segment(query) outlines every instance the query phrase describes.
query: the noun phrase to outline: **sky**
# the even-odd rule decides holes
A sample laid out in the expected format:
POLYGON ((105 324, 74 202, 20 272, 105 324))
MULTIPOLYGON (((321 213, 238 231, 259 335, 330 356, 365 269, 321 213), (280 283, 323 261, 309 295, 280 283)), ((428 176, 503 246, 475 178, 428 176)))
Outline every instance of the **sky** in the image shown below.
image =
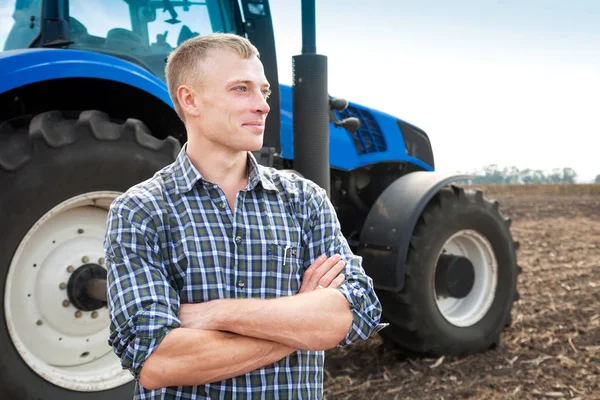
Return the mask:
MULTIPOLYGON (((470 172, 489 164, 547 170, 566 167, 575 168, 581 182, 589 182, 600 172, 599 141, 600 130, 600 0, 378 0, 316 0, 317 18, 317 52, 328 57, 328 82, 330 94, 385 112, 411 123, 426 131, 432 143, 437 170, 444 172, 470 172)), ((301 54, 301 0, 270 0, 275 32, 280 82, 292 84, 292 56, 301 54)), ((14 1, 0 0, 0 38, 9 27, 14 1)), ((101 7, 97 7, 86 25, 93 28, 93 23, 102 24, 116 16, 103 15, 101 7)), ((83 0, 73 0, 74 7, 88 2, 83 0)))
MULTIPOLYGON (((437 169, 444 172, 467 171, 493 164, 523 168, 546 169, 569 167, 577 171, 580 181, 592 181, 600 170, 600 1, 594 0, 419 0, 345 1, 317 0, 317 53, 328 56, 328 84, 330 94, 386 112, 418 126, 427 132, 432 143, 437 169)), ((299 0, 272 0, 271 4, 279 63, 279 76, 282 83, 292 83, 291 57, 301 53, 301 9, 299 0)))

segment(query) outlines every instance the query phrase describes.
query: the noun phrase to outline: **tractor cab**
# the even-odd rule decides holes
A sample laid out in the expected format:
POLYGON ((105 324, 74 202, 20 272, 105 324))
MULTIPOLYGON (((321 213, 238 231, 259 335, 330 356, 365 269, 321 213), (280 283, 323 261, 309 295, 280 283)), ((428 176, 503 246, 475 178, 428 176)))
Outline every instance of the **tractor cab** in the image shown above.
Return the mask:
POLYGON ((198 35, 216 32, 240 33, 242 20, 237 2, 212 0, 203 1, 141 0, 111 0, 92 3, 84 0, 75 0, 60 2, 45 1, 45 3, 55 3, 68 13, 68 26, 60 28, 68 30, 68 38, 49 38, 41 33, 43 7, 51 8, 41 0, 16 0, 11 21, 2 21, 2 26, 12 26, 3 46, 3 50, 10 50, 34 47, 57 47, 98 52, 122 58, 141 66, 163 81, 165 61, 169 53, 186 40, 198 35))

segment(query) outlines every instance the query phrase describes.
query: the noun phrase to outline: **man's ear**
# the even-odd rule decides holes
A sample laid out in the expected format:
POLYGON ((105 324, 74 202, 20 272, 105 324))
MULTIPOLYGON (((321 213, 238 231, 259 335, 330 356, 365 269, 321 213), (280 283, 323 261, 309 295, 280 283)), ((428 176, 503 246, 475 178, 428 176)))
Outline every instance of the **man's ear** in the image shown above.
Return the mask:
POLYGON ((185 113, 195 117, 198 117, 200 114, 200 110, 198 106, 198 95, 193 89, 186 85, 181 85, 177 90, 177 100, 180 106, 185 113))

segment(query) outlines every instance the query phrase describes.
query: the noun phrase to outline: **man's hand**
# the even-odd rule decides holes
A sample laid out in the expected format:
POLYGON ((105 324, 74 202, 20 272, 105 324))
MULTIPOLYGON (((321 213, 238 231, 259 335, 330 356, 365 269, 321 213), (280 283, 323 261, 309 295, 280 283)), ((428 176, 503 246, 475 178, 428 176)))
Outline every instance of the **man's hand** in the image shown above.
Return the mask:
POLYGON ((328 258, 326 255, 322 255, 314 261, 308 269, 304 273, 301 287, 298 293, 302 293, 324 288, 337 288, 345 279, 345 275, 340 272, 344 270, 345 262, 341 260, 341 256, 338 254, 328 258))

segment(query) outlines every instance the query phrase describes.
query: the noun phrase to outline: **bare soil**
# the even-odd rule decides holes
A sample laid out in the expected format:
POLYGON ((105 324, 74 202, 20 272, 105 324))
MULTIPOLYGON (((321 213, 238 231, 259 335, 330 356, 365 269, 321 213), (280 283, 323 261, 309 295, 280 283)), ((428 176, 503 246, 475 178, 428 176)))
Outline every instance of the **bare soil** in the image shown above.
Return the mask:
POLYGON ((384 347, 381 338, 377 336, 345 349, 331 349, 326 355, 325 399, 339 399, 570 399, 600 399, 600 195, 596 194, 499 193, 485 196, 499 199, 501 212, 512 219, 513 237, 521 243, 517 258, 524 271, 519 278, 520 301, 515 302, 512 314, 513 324, 503 332, 499 346, 486 352, 461 358, 443 357, 439 359, 411 358, 398 351, 384 347))

